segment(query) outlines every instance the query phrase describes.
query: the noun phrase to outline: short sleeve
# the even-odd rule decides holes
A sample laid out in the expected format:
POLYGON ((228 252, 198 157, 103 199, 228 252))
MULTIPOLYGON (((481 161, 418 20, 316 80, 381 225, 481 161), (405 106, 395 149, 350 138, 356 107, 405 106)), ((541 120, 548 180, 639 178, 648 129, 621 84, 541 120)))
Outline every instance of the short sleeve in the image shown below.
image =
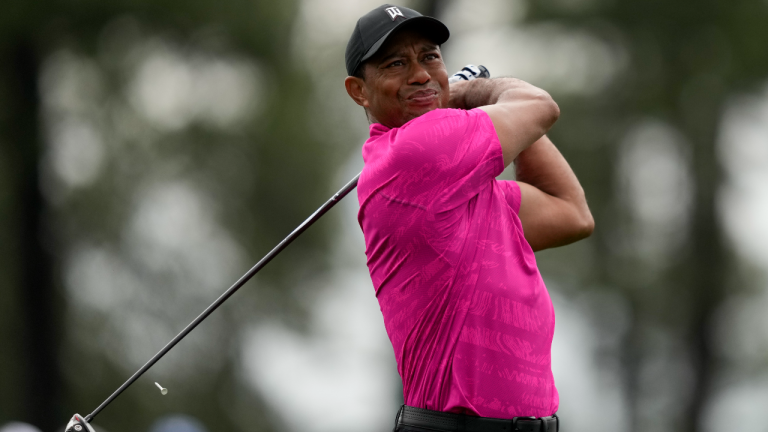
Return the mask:
POLYGON ((401 170, 399 175, 410 176, 404 183, 411 187, 410 193, 429 196, 430 204, 442 207, 452 208, 466 202, 485 188, 492 187, 492 183, 504 168, 502 152, 498 137, 488 114, 480 109, 467 110, 439 109, 420 116, 403 126, 397 137, 397 146, 392 147, 393 156, 401 170))
POLYGON ((519 214, 520 207, 521 203, 521 191, 519 185, 516 181, 506 180, 499 180, 497 184, 501 189, 504 194, 506 202, 511 208, 515 214, 519 214))

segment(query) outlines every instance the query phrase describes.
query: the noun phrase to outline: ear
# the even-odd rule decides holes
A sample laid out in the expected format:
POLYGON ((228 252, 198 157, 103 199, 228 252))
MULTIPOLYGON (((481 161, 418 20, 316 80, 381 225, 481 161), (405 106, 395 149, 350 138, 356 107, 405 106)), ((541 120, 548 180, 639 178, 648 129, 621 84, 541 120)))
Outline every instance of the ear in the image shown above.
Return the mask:
POLYGON ((345 80, 345 85, 347 92, 352 99, 359 105, 366 108, 370 105, 369 104, 365 83, 361 78, 356 77, 352 76, 348 76, 345 80))

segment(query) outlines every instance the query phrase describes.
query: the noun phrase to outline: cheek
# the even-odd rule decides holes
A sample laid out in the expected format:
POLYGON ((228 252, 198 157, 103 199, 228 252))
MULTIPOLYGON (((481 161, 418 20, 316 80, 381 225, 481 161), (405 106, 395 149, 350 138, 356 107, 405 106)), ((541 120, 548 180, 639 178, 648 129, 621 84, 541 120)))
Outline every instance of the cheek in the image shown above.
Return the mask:
POLYGON ((399 82, 393 82, 388 85, 386 92, 387 97, 391 98, 394 100, 400 99, 400 95, 401 87, 399 82))
POLYGON ((398 87, 394 83, 389 80, 379 80, 371 89, 371 94, 373 99, 375 99, 380 103, 386 103, 387 100, 393 97, 397 97, 398 87))
POLYGON ((449 107, 450 99, 450 90, 447 88, 443 90, 441 100, 441 107, 444 108, 449 107))

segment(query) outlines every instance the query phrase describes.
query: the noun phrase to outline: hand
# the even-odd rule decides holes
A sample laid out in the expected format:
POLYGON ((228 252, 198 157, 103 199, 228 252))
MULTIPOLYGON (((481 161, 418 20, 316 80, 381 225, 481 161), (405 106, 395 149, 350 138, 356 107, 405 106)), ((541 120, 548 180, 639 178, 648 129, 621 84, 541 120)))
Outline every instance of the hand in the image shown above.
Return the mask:
POLYGON ((466 94, 469 90, 465 87, 471 82, 477 79, 485 79, 490 78, 490 74, 487 68, 481 65, 477 66, 471 64, 466 66, 449 78, 450 99, 447 108, 466 109, 475 108, 467 106, 467 102, 466 94))
POLYGON ((472 81, 460 81, 455 83, 450 84, 449 89, 450 93, 450 97, 447 108, 464 109, 468 109, 465 102, 466 100, 465 95, 469 85, 472 81))

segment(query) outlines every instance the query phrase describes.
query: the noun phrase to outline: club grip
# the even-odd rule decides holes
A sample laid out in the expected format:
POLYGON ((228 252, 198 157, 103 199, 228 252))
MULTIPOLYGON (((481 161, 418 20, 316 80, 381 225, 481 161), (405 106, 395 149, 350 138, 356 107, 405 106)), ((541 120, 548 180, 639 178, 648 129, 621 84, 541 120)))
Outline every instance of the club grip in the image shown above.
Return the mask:
POLYGON ((481 65, 477 66, 471 64, 466 66, 456 73, 449 78, 449 83, 455 83, 461 81, 470 81, 479 78, 490 78, 490 74, 487 68, 481 65))

